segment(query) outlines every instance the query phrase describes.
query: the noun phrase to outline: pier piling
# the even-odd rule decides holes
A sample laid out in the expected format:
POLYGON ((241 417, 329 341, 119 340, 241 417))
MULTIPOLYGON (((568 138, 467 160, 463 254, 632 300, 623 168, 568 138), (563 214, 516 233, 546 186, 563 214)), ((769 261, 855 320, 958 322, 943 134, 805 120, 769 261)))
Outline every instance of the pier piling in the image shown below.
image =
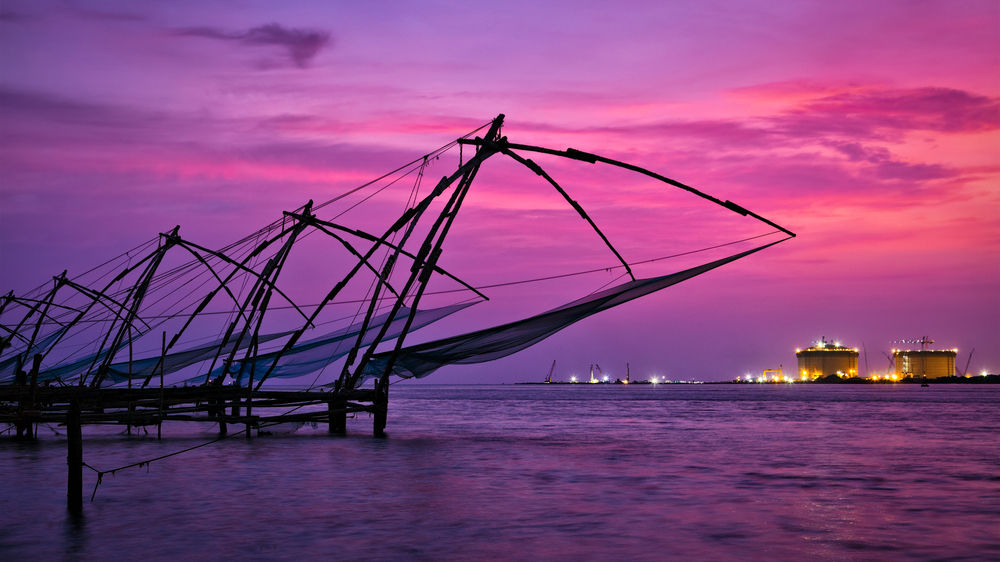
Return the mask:
POLYGON ((385 428, 387 421, 388 393, 389 382, 386 376, 376 381, 373 402, 373 433, 375 437, 385 437, 385 428))
POLYGON ((342 435, 346 434, 346 401, 339 398, 328 401, 328 430, 330 434, 337 434, 342 435))
POLYGON ((82 511, 83 492, 82 479, 83 464, 82 453, 82 434, 80 406, 78 400, 73 400, 70 404, 66 417, 68 446, 67 458, 68 470, 67 497, 67 507, 70 512, 78 514, 82 511))

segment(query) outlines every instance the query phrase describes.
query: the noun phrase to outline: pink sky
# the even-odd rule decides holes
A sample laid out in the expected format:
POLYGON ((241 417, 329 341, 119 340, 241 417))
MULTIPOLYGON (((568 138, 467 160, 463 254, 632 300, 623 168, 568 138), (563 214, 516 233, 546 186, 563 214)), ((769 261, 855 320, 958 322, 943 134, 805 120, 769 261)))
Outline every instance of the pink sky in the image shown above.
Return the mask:
MULTIPOLYGON (((744 206, 798 233, 798 238, 666 291, 587 320, 524 352, 490 365, 440 371, 429 382, 508 382, 541 378, 557 358, 557 378, 582 373, 592 361, 618 375, 630 361, 633 375, 719 380, 780 365, 794 370, 794 348, 824 336, 867 349, 871 368, 883 368, 892 341, 929 335, 943 348, 959 347, 959 367, 975 347, 970 371, 1000 369, 1000 2, 538 2, 401 4, 304 2, 41 3, 6 0, 0 10, 0 272, 0 290, 26 291, 63 270, 81 271, 176 225, 201 244, 220 247, 313 198, 320 202, 443 144, 504 112, 505 132, 512 142, 585 150, 635 163, 744 206)), ((446 251, 445 266, 476 284, 543 275, 546 262, 615 264, 575 214, 529 173, 491 160, 446 251)), ((767 231, 741 217, 714 211, 693 198, 608 172, 538 158, 594 216, 629 260, 641 260, 708 243, 767 231)))

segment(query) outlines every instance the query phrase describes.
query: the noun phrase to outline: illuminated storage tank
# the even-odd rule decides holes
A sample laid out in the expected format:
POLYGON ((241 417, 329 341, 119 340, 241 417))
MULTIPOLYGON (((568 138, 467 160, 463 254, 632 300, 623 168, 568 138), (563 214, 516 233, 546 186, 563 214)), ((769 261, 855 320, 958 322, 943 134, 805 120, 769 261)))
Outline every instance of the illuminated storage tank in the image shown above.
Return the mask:
POLYGON ((844 347, 838 342, 827 342, 824 338, 807 348, 795 350, 798 361, 798 373, 800 380, 812 380, 831 375, 836 375, 842 377, 853 377, 858 376, 857 367, 858 349, 844 347))
POLYGON ((955 375, 955 362, 958 349, 946 350, 903 350, 893 349, 893 355, 894 371, 898 377, 918 377, 935 378, 955 375))

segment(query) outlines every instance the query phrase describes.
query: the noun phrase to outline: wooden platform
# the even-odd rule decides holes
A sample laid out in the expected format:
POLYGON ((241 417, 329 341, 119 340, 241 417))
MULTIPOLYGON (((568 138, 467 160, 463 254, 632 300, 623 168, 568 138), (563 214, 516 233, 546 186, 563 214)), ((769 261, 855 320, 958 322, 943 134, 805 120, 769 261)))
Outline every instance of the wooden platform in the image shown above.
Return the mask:
POLYGON ((297 391, 255 390, 245 387, 209 385, 189 387, 133 388, 98 388, 78 386, 23 384, 0 385, 0 424, 8 424, 16 431, 7 434, 14 439, 30 440, 36 438, 38 425, 43 423, 65 425, 67 437, 67 508, 74 513, 82 512, 83 481, 82 426, 90 424, 114 424, 132 427, 156 426, 159 439, 164 421, 179 421, 217 424, 221 435, 226 435, 230 424, 243 425, 246 438, 268 424, 292 422, 327 422, 330 434, 345 434, 348 413, 367 412, 373 413, 373 434, 378 437, 384 436, 388 401, 388 380, 380 378, 373 389, 354 389, 346 391, 297 391), (307 407, 325 405, 325 409, 307 407))
MULTIPOLYGON (((231 386, 204 386, 131 389, 123 388, 95 388, 71 386, 2 385, 0 389, 0 423, 16 425, 20 438, 31 438, 34 426, 43 423, 64 425, 74 402, 79 408, 81 425, 112 424, 131 426, 159 426, 168 421, 200 422, 218 424, 222 434, 233 424, 245 426, 248 431, 271 423, 294 422, 312 422, 329 423, 331 432, 342 433, 347 414, 369 411, 384 420, 387 403, 387 393, 379 389, 360 389, 337 393, 329 391, 301 391, 253 390, 231 386), (303 408, 316 405, 326 405, 325 409, 303 408)), ((375 433, 379 435, 384 428, 383 420, 381 429, 376 424, 375 433)))

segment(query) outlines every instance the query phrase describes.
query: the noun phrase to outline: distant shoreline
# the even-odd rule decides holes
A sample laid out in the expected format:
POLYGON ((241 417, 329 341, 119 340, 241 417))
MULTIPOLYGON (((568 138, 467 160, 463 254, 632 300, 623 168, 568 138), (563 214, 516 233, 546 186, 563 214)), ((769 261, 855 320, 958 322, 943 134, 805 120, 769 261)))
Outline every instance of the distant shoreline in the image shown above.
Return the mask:
POLYGON ((786 382, 770 381, 761 382, 749 381, 661 381, 654 383, 647 381, 626 383, 622 382, 599 382, 593 383, 585 381, 581 382, 562 381, 544 382, 516 382, 515 385, 562 385, 585 386, 626 386, 639 385, 648 386, 671 385, 711 384, 756 385, 760 384, 777 385, 795 384, 800 385, 848 385, 857 384, 880 385, 889 385, 904 384, 908 385, 965 384, 1000 384, 1000 374, 991 374, 968 377, 960 376, 929 378, 920 378, 908 377, 897 381, 887 380, 874 380, 855 377, 851 378, 841 378, 834 376, 808 381, 790 381, 786 382))

